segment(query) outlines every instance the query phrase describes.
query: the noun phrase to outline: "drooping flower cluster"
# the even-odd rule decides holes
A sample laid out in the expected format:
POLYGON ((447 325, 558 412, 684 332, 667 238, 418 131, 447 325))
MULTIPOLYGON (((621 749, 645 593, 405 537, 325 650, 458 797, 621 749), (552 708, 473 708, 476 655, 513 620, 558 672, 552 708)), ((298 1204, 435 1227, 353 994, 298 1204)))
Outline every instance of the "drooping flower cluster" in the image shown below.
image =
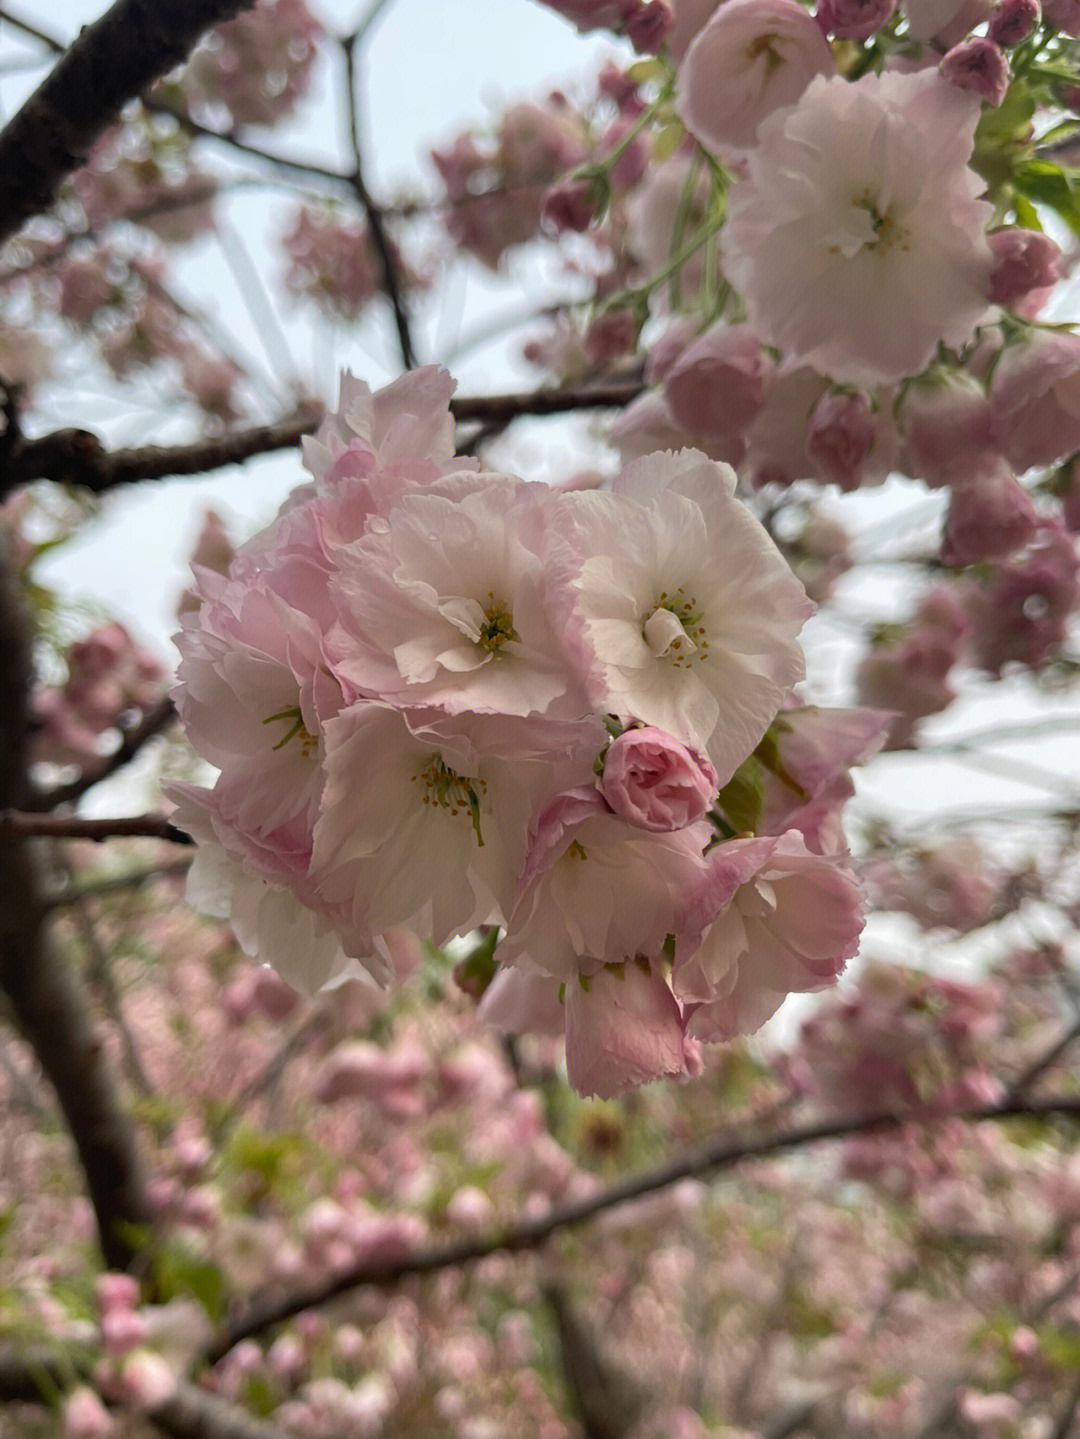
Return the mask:
POLYGON ((227 575, 197 568, 198 610, 185 616, 176 703, 195 750, 221 772, 212 788, 173 786, 179 821, 202 841, 190 889, 196 904, 230 919, 243 946, 307 991, 358 972, 388 978, 402 930, 443 944, 484 924, 502 927, 499 975, 484 1002, 491 1019, 512 1029, 566 1022, 570 1076, 583 1091, 609 1093, 660 1074, 683 1074, 698 1065, 697 1040, 726 1039, 759 1026, 789 992, 826 986, 856 949, 862 916, 861 892, 846 862, 838 812, 852 789, 846 771, 880 744, 885 720, 875 712, 805 709, 791 695, 804 667, 797 636, 812 607, 763 527, 734 495, 734 473, 694 451, 653 455, 627 468, 608 491, 557 491, 454 458, 449 375, 427 367, 376 393, 346 376, 339 409, 304 447, 312 482, 295 491, 272 526, 238 550, 227 575))

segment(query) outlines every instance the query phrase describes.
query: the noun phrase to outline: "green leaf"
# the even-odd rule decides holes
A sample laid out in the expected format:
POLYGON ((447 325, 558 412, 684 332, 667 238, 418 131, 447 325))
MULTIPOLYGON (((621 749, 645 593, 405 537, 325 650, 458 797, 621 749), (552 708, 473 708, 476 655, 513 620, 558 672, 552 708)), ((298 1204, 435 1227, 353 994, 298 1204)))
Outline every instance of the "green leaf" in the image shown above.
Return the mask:
POLYGON ((762 765, 755 755, 751 755, 739 767, 732 778, 719 794, 719 803, 725 814, 738 833, 755 833, 760 822, 763 806, 764 775, 762 765))
POLYGON ((1012 177, 1016 190, 1033 202, 1047 206, 1061 218, 1074 234, 1080 237, 1080 173, 1071 168, 1065 169, 1048 161, 1028 160, 1016 166, 1012 177))

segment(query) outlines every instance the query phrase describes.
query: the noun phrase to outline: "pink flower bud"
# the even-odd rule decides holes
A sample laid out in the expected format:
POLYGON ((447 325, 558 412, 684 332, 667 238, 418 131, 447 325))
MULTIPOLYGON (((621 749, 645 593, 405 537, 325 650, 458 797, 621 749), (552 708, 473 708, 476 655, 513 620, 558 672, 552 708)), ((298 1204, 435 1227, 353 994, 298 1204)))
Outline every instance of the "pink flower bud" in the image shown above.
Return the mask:
POLYGON ((896 0, 820 0, 814 17, 824 32, 837 38, 866 39, 884 27, 893 15, 896 7, 896 0))
POLYGON ((1049 290, 1060 276, 1060 248, 1050 237, 1041 232, 1017 228, 1007 228, 990 233, 988 239, 994 259, 994 267, 991 278, 991 301, 996 304, 1015 308, 1018 302, 1038 290, 1049 290))
POLYGON ((687 348, 669 370, 664 383, 665 398, 676 422, 692 434, 712 435, 737 434, 750 424, 762 408, 772 382, 774 365, 749 325, 717 322, 687 348))
POLYGON ((627 18, 625 26, 627 35, 638 52, 654 54, 660 51, 673 25, 674 14, 669 0, 646 0, 627 18))
POLYGON ((906 391, 899 407, 899 421, 902 440, 901 466, 908 475, 922 479, 933 488, 960 482, 972 474, 980 454, 996 449, 992 437, 991 410, 985 392, 977 380, 962 372, 953 372, 941 377, 935 373, 927 380, 911 385, 906 391))
POLYGON ((1008 60, 997 44, 985 37, 970 37, 950 49, 940 62, 939 69, 943 76, 960 89, 972 91, 994 107, 1000 105, 1007 92, 1011 75, 1008 60))
POLYGON ((584 232, 596 217, 597 211, 593 185, 588 179, 567 177, 554 184, 547 192, 543 202, 543 215, 557 232, 584 232))
POLYGON ((1000 0, 988 25, 988 38, 999 46, 1010 47, 1020 43, 1031 35, 1041 18, 1040 0, 1000 0))
POLYGON ((96 1282, 96 1292, 98 1303, 103 1314, 119 1310, 133 1310, 139 1299, 139 1286, 137 1280, 127 1273, 108 1272, 99 1276, 96 1282))
POLYGON ((142 1316, 133 1310, 123 1309, 114 1309, 103 1314, 100 1327, 103 1347, 108 1354, 122 1355, 142 1344, 147 1336, 146 1324, 142 1316))
POLYGON ((106 1439, 115 1431, 115 1421, 96 1393, 86 1386, 78 1386, 68 1395, 63 1408, 63 1439, 106 1439))
POLYGON ((863 479, 864 463, 872 450, 875 438, 874 418, 870 398, 863 392, 836 392, 822 397, 815 406, 808 425, 805 445, 807 454, 813 461, 824 480, 836 484, 845 492, 858 488, 863 479))
POLYGON ((1038 514, 1027 491, 1020 485, 1005 462, 998 460, 976 475, 969 482, 954 487, 946 520, 942 548, 942 560, 949 565, 963 565, 1004 558, 1019 549, 1033 537, 1038 523, 1038 514))
POLYGON ((600 790, 613 811, 636 826, 655 832, 667 832, 682 828, 702 818, 716 797, 718 786, 718 775, 707 758, 692 751, 664 731, 653 726, 628 730, 613 740, 606 754, 600 790))
POLYGON ((1073 38, 1080 37, 1080 0, 1044 0, 1042 8, 1044 18, 1057 29, 1073 38))

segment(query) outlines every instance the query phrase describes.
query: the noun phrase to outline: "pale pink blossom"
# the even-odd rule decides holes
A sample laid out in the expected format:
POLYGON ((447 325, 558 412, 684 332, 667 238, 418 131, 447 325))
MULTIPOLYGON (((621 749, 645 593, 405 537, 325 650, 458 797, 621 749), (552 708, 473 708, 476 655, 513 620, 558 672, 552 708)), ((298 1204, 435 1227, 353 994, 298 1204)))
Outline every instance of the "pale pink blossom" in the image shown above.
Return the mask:
POLYGON ((567 984, 565 994, 567 1076, 579 1094, 609 1098, 659 1077, 687 1073, 682 1013, 659 964, 636 958, 622 964, 608 966, 591 975, 582 975, 567 984))
POLYGON ((355 691, 410 705, 436 705, 451 713, 484 712, 569 718, 583 713, 584 704, 551 615, 551 590, 556 583, 549 532, 560 497, 552 488, 491 474, 457 476, 405 497, 376 531, 338 553, 335 586, 342 629, 337 639, 334 672, 355 691))
POLYGON ((500 959, 565 983, 580 974, 594 974, 607 963, 620 963, 637 955, 659 956, 667 935, 682 929, 681 915, 691 880, 701 869, 711 829, 704 821, 669 833, 648 832, 612 814, 596 787, 585 786, 560 794, 545 807, 532 827, 528 854, 518 885, 506 935, 500 944, 500 959))
POLYGON ((644 829, 661 832, 682 828, 703 818, 715 799, 718 786, 716 773, 708 760, 654 727, 630 728, 614 739, 607 751, 598 787, 615 814, 644 829))
POLYGON ((796 637, 812 606, 764 530, 734 494, 734 473, 691 451, 639 460, 616 480, 613 494, 576 494, 573 533, 567 642, 574 644, 594 709, 659 727, 694 749, 706 751, 723 784, 761 737, 787 691, 802 675, 803 659, 796 637))
POLYGON ((312 68, 317 56, 316 40, 322 31, 302 0, 261 0, 251 11, 213 29, 200 44, 175 82, 184 101, 198 112, 209 111, 212 117, 220 106, 226 107, 233 126, 248 124, 271 125, 293 111, 310 86, 312 68))
POLYGON ((811 853, 800 834, 792 831, 778 837, 727 841, 709 853, 707 877, 699 885, 688 926, 689 943, 677 946, 672 986, 687 1011, 687 1035, 705 1041, 727 1040, 758 1029, 789 993, 814 991, 830 985, 857 950, 864 919, 864 900, 856 878, 841 859, 811 853))
POLYGON ((794 0, 726 0, 692 42, 679 69, 676 106, 683 121, 699 141, 712 151, 752 147, 760 124, 772 112, 795 103, 815 76, 834 73, 832 53, 821 31, 807 11, 794 0))
POLYGON ((744 296, 750 321, 764 341, 846 383, 873 385, 916 375, 930 362, 940 342, 957 347, 969 338, 989 303, 991 257, 984 233, 992 208, 979 198, 985 182, 968 167, 979 110, 978 97, 955 89, 935 73, 888 73, 854 80, 817 76, 795 104, 764 120, 744 176, 733 181, 721 244, 725 274, 744 296))

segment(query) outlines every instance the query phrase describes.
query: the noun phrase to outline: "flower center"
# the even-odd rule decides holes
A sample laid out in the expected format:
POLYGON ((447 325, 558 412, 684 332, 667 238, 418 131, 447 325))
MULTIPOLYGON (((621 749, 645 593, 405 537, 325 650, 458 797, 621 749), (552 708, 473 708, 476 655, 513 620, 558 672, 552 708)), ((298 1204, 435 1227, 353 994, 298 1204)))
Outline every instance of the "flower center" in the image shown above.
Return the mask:
POLYGON ((764 34, 754 39, 744 52, 747 62, 751 64, 760 58, 764 59, 766 75, 767 78, 784 65, 784 56, 773 46, 777 36, 770 34, 764 34))
POLYGON ((281 750, 291 741, 296 740, 304 759, 318 759, 318 738, 307 730, 299 706, 291 706, 265 718, 262 722, 268 724, 279 722, 288 722, 288 728, 279 740, 272 747, 274 752, 281 750))
POLYGON ((519 636, 513 626, 512 611, 500 600, 496 600, 493 592, 489 591, 487 596, 488 604, 483 610, 484 622, 480 627, 477 642, 480 647, 489 653, 497 654, 508 641, 519 641, 519 636))
POLYGON ((657 598, 654 610, 643 623, 642 634, 654 658, 666 657, 677 667, 688 667, 696 656, 705 657, 709 647, 704 618, 695 598, 680 587, 672 592, 662 591, 657 598))
POLYGON ((461 775, 446 765, 441 756, 435 753, 413 775, 413 780, 421 784, 423 791, 421 798, 423 804, 435 806, 448 812, 451 816, 468 815, 479 846, 483 845, 480 823, 480 798, 486 794, 487 787, 485 781, 461 775))

